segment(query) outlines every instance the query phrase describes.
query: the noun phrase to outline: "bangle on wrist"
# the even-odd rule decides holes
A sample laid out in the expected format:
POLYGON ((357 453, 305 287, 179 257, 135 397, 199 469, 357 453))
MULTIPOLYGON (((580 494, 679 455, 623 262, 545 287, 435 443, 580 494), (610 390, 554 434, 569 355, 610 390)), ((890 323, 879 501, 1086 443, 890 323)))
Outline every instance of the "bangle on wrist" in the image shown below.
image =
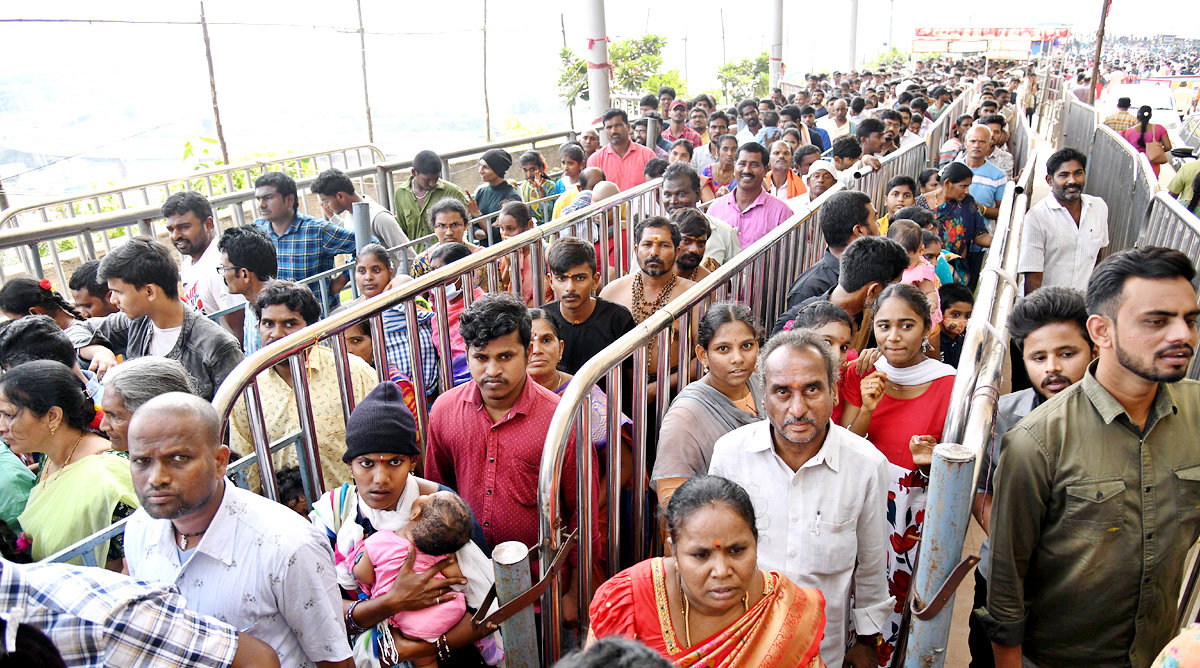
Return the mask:
POLYGON ((354 635, 367 631, 369 629, 359 626, 353 617, 353 613, 358 604, 359 604, 365 599, 360 599, 353 602, 346 612, 346 625, 351 634, 354 635))

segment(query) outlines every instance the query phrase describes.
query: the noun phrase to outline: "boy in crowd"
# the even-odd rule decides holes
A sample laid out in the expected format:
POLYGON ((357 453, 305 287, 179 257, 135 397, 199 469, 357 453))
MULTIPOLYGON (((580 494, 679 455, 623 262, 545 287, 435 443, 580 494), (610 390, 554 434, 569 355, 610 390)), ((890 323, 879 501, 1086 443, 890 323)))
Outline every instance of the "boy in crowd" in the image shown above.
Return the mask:
POLYGON ((592 295, 600 280, 595 249, 592 244, 575 237, 564 237, 552 243, 546 255, 550 276, 550 283, 555 299, 542 307, 550 319, 555 322, 565 346, 560 366, 563 371, 573 374, 587 361, 633 328, 635 324, 631 313, 623 306, 592 295))
POLYGON ((890 220, 900 218, 894 215, 904 208, 914 205, 918 189, 915 179, 905 174, 891 178, 887 184, 887 190, 885 202, 887 214, 880 218, 878 222, 881 235, 886 235, 890 220))
POLYGON ((944 316, 940 338, 940 349, 943 362, 957 368, 965 335, 967 323, 972 314, 974 297, 967 286, 957 283, 948 283, 939 288, 939 297, 944 316))
MULTIPOLYGON (((1025 370, 1033 386, 1000 397, 995 431, 990 446, 983 454, 972 513, 985 532, 989 532, 994 479, 1004 433, 1038 406, 1083 378, 1095 352, 1086 326, 1088 316, 1084 294, 1077 290, 1061 287, 1045 287, 1037 290, 1017 302, 1008 318, 1008 327, 1012 341, 1021 352, 1025 370)), ((991 643, 981 622, 972 614, 969 637, 973 665, 981 661, 986 666, 995 665, 991 643)), ((985 539, 980 550, 981 561, 976 571, 974 608, 983 608, 987 601, 987 575, 989 563, 989 541, 985 539)))

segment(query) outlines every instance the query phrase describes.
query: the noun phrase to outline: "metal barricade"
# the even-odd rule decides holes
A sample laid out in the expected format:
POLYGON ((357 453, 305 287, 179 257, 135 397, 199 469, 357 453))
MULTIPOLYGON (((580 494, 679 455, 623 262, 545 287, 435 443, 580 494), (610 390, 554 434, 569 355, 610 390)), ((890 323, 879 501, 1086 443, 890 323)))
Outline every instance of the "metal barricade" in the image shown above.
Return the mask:
POLYGON ((982 88, 982 80, 961 93, 938 118, 931 126, 925 135, 926 153, 929 167, 936 168, 941 145, 951 138, 956 118, 966 112, 969 105, 982 88))
MULTIPOLYGON (((474 282, 481 274, 494 293, 500 282, 501 260, 508 257, 511 266, 516 266, 522 253, 527 252, 534 267, 543 267, 544 244, 563 236, 585 236, 599 241, 606 248, 611 240, 617 249, 615 266, 610 263, 608 253, 599 254, 601 285, 606 281, 610 265, 621 276, 633 263, 633 223, 638 217, 661 214, 660 178, 525 232, 371 299, 350 304, 347 308, 259 350, 237 365, 218 389, 213 402, 227 430, 235 405, 244 399, 254 452, 230 464, 229 473, 242 485, 250 468, 258 467, 264 495, 277 500, 274 463, 268 455, 295 445, 305 489, 311 503, 324 491, 313 422, 307 375, 301 372, 305 353, 319 345, 332 346, 344 420, 354 408, 354 394, 343 331, 366 321, 370 321, 378 380, 386 382, 388 358, 384 343, 382 313, 399 308, 406 318, 412 369, 422 370, 422 353, 417 341, 417 298, 428 295, 435 307, 434 344, 441 364, 439 380, 443 388, 452 387, 450 325, 446 317, 448 302, 447 288, 460 281, 474 282), (298 416, 308 417, 300 420, 300 430, 271 439, 266 428, 257 378, 281 362, 292 365, 298 416)), ((57 562, 78 557, 119 532, 110 527, 50 557, 57 562)), ((418 408, 416 417, 421 434, 428 433, 428 406, 424 391, 415 391, 418 408)), ((543 294, 545 271, 532 271, 535 294, 543 294)), ((520 295, 522 288, 520 271, 512 272, 512 290, 520 295)), ((472 290, 462 290, 465 309, 475 299, 472 290)), ((420 377, 412 379, 416 388, 424 387, 420 377)))
POLYGON ((1185 118, 1181 127, 1180 136, 1182 143, 1195 149, 1200 147, 1200 113, 1193 113, 1185 118))
MULTIPOLYGON (((678 388, 684 388, 692 378, 694 357, 693 332, 710 303, 732 296, 747 304, 768 327, 785 307, 787 290, 794 279, 819 260, 824 248, 815 214, 831 194, 844 188, 839 184, 719 268, 580 367, 564 392, 551 422, 541 460, 538 491, 542 544, 556 551, 565 538, 566 521, 560 513, 562 470, 570 435, 576 434, 579 524, 579 619, 582 633, 586 631, 594 555, 590 552, 590 498, 586 481, 590 479, 588 450, 592 447, 590 432, 590 396, 594 387, 607 380, 609 444, 620 444, 621 378, 623 365, 632 357, 633 455, 633 481, 647 480, 646 459, 647 443, 652 441, 646 425, 661 423, 672 395, 671 383, 659 382, 654 403, 648 403, 650 376, 665 380, 671 376, 670 353, 678 352, 678 388), (656 369, 646 368, 653 348, 659 350, 656 369)), ((607 560, 610 565, 618 563, 623 536, 632 536, 634 560, 648 556, 651 530, 644 512, 649 490, 639 482, 633 485, 633 531, 623 528, 619 509, 620 475, 608 475, 608 533, 607 560)), ((557 659, 561 645, 561 582, 553 582, 542 600, 544 658, 547 665, 557 659)), ((621 471, 621 447, 608 446, 606 471, 621 471)), ((550 562, 543 556, 543 574, 550 562)))
POLYGON ((1072 93, 1065 96, 1063 111, 1064 120, 1060 129, 1060 138, 1056 145, 1058 149, 1069 147, 1076 149, 1087 155, 1091 154, 1094 131, 1097 124, 1097 113, 1094 107, 1079 101, 1072 93))
POLYGON ((917 179, 927 163, 926 143, 914 143, 889 155, 882 159, 879 170, 874 170, 869 167, 854 173, 855 180, 853 189, 869 195, 877 210, 882 208, 887 192, 885 187, 891 179, 899 175, 907 175, 917 179))

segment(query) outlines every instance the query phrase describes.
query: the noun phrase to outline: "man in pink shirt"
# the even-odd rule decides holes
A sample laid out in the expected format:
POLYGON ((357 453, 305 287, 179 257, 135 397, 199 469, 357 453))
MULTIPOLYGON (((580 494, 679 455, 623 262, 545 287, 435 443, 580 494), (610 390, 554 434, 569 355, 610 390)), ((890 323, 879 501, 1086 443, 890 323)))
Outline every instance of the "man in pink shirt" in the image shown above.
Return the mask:
POLYGON ((610 109, 603 115, 603 124, 608 140, 608 144, 591 155, 587 162, 588 167, 598 167, 603 171, 609 181, 614 182, 623 191, 645 182, 644 169, 647 163, 656 157, 655 153, 645 146, 630 141, 630 128, 626 112, 619 109, 610 109))
POLYGON ((784 201, 766 192, 763 187, 768 161, 768 150, 758 142, 747 142, 739 148, 735 165, 736 184, 733 190, 714 201, 707 213, 728 223, 737 231, 740 246, 745 249, 790 217, 793 212, 784 201))

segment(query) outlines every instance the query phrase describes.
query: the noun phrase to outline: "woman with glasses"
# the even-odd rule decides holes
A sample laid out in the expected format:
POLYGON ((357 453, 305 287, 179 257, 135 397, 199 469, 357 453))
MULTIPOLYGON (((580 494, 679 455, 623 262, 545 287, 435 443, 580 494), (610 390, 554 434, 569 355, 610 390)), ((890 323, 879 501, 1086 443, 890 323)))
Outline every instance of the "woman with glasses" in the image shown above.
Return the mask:
POLYGON ((443 198, 431 207, 429 215, 431 226, 437 239, 437 243, 423 251, 413 263, 412 276, 415 278, 432 271, 431 261, 434 250, 446 243, 462 243, 468 246, 473 253, 483 249, 469 240, 466 233, 470 222, 470 215, 465 205, 453 198, 443 198))

